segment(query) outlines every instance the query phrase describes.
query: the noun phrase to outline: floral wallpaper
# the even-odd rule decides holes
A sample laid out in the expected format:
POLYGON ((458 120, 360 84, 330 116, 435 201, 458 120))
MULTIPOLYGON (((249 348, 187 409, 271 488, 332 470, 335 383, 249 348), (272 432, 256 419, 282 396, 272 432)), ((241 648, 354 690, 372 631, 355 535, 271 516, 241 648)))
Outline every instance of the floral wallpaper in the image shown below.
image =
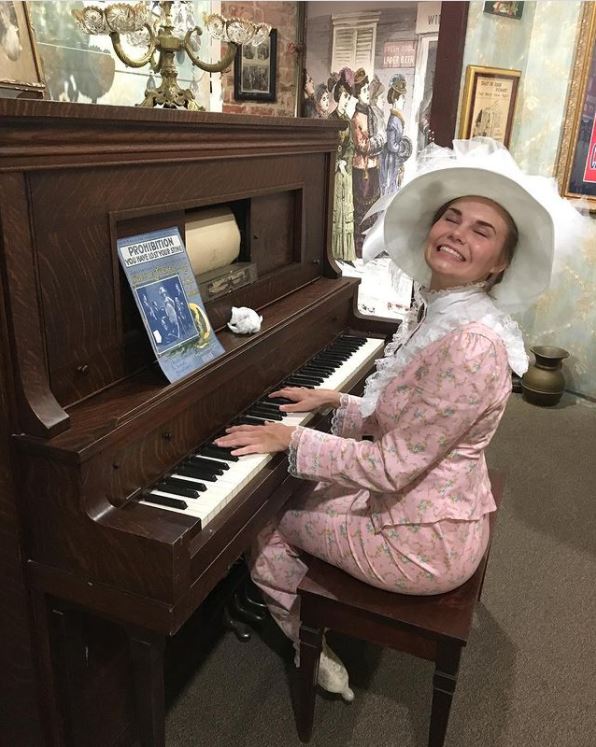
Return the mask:
MULTIPOLYGON (((554 174, 560 137, 582 3, 578 0, 541 0, 537 2, 525 2, 521 19, 517 20, 483 13, 484 2, 470 2, 463 71, 470 64, 509 68, 521 70, 520 87, 514 121, 510 150, 522 168, 529 172, 549 176, 554 174)), ((550 344, 565 348, 571 354, 564 367, 568 388, 589 398, 596 399, 596 220, 593 220, 592 230, 578 248, 556 264, 550 289, 533 308, 518 317, 528 347, 540 344, 550 344)))

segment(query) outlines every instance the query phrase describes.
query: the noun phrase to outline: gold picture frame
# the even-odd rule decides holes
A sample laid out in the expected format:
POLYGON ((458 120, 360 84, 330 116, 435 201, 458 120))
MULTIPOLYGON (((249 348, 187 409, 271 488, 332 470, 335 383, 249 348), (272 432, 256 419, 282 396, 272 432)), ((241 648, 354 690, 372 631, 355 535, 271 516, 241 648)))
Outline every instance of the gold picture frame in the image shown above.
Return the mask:
POLYGON ((458 137, 466 139, 477 136, 489 136, 509 147, 521 70, 517 70, 467 65, 458 137))
POLYGON ((42 96, 45 87, 40 60, 37 50, 30 20, 29 10, 25 2, 0 2, 0 88, 5 88, 34 93, 38 96, 42 96))
POLYGON ((596 122, 593 99, 596 88, 596 3, 585 3, 583 7, 577 41, 576 52, 569 85, 566 109, 555 169, 555 174, 561 194, 570 199, 582 199, 586 201, 591 211, 596 211, 596 122))

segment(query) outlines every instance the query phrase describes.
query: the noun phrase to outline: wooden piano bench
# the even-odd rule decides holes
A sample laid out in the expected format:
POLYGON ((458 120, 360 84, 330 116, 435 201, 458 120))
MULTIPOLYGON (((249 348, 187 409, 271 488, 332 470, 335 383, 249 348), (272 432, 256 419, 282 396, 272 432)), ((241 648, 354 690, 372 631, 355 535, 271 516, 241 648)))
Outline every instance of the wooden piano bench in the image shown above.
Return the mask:
MULTIPOLYGON (((431 596, 404 595, 380 590, 359 581, 333 566, 314 558, 309 558, 309 570, 298 590, 301 599, 300 662, 296 716, 298 733, 302 742, 310 741, 313 725, 317 671, 323 633, 327 628, 362 640, 408 653, 435 662, 432 703, 428 746, 441 747, 444 743, 452 699, 455 689, 461 652, 468 640, 476 603, 480 598, 490 550, 489 546, 475 574, 462 586, 448 593, 431 596)), ((495 503, 500 506, 503 490, 503 477, 491 471, 490 478, 495 503)), ((491 541, 494 529, 495 512, 491 516, 491 541)))

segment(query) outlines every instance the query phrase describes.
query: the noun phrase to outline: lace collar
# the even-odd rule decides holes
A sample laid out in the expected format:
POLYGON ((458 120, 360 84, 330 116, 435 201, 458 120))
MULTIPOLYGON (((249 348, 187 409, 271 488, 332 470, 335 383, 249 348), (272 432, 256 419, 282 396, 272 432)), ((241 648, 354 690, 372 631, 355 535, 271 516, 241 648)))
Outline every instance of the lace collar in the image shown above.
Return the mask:
POLYGON ((486 291, 485 282, 438 291, 421 290, 410 310, 391 341, 385 348, 385 356, 376 363, 377 370, 367 379, 361 405, 362 415, 366 417, 374 412, 380 392, 394 379, 396 374, 407 366, 419 351, 443 337, 459 327, 472 322, 478 322, 492 329, 501 339, 507 351, 509 364, 513 371, 520 376, 528 369, 528 361, 519 327, 507 314, 498 309, 486 291), (423 299, 426 304, 423 319, 417 322, 423 299))

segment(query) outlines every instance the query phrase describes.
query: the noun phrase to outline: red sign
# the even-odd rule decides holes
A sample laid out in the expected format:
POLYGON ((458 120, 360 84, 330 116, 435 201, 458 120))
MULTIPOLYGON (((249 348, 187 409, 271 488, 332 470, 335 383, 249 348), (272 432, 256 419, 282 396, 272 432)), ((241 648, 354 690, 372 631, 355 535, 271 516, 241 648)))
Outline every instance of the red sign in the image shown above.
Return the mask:
POLYGON ((583 180, 585 182, 592 183, 596 183, 596 117, 594 117, 588 153, 586 161, 585 170, 583 180))
POLYGON ((385 42, 383 50, 383 68, 400 68, 415 67, 415 61, 416 41, 406 40, 404 41, 397 41, 385 42))

